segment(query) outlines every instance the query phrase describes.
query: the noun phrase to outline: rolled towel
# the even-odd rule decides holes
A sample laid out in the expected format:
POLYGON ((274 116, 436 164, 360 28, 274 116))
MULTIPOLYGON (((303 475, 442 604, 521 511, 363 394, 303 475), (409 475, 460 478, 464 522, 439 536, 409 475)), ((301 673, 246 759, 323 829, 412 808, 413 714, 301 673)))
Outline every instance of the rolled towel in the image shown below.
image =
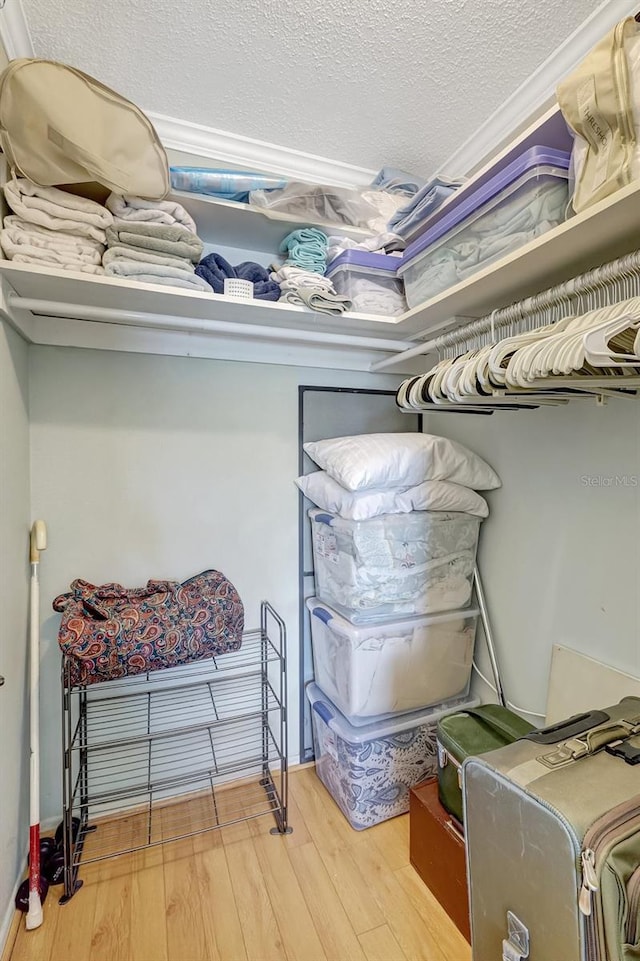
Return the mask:
POLYGON ((196 274, 205 280, 210 286, 215 293, 220 294, 224 293, 224 279, 236 277, 235 271, 231 264, 221 255, 214 252, 208 255, 199 262, 195 269, 196 274))
POLYGON ((300 267, 316 273, 325 274, 328 240, 326 234, 316 228, 309 227, 297 229, 286 236, 279 246, 280 253, 287 254, 286 264, 300 267))
POLYGON ((280 298, 281 289, 279 284, 275 281, 271 280, 269 272, 259 264, 252 262, 243 262, 235 266, 236 277, 251 281, 254 286, 253 294, 255 298, 277 302, 280 298))
POLYGON ((101 265, 104 246, 87 238, 50 230, 27 222, 15 215, 5 217, 4 227, 0 233, 0 244, 8 259, 15 259, 18 255, 30 257, 29 262, 37 262, 70 269, 75 265, 79 268, 83 265, 101 265))
POLYGON ((111 212, 101 205, 91 200, 71 194, 54 187, 41 187, 24 178, 19 178, 6 183, 3 188, 7 202, 13 211, 23 220, 51 230, 78 235, 105 244, 105 229, 114 221, 111 212))
POLYGON ((254 285, 253 296, 257 299, 276 301, 280 299, 280 287, 278 283, 270 278, 268 271, 255 262, 244 262, 234 267, 221 255, 214 252, 203 258, 196 268, 196 273, 209 283, 216 294, 224 294, 224 280, 228 278, 240 278, 251 281, 254 285))
POLYGON ((107 242, 110 247, 123 245, 156 253, 185 258, 197 264, 202 254, 203 244, 199 237, 191 231, 178 224, 172 225, 133 222, 117 219, 107 230, 107 242))
POLYGON ((271 273, 271 279, 280 284, 282 289, 296 289, 303 286, 310 286, 316 288, 320 287, 334 293, 336 292, 332 280, 324 276, 319 276, 317 273, 298 267, 286 265, 271 273))
POLYGON ((211 293, 211 286, 200 277, 195 274, 175 267, 171 267, 134 260, 128 260, 118 258, 105 265, 105 273, 109 276, 124 278, 148 284, 157 284, 211 293))
POLYGON ((194 274, 195 268, 192 262, 184 258, 176 257, 164 254, 156 254, 150 251, 123 245, 115 245, 107 249, 103 254, 102 262, 105 267, 117 260, 137 261, 143 264, 176 268, 194 274))
POLYGON ((136 197, 119 195, 112 192, 106 200, 106 205, 115 218, 132 222, 149 222, 170 225, 179 224, 197 235, 197 230, 195 222, 183 206, 177 202, 167 200, 151 201, 136 197))

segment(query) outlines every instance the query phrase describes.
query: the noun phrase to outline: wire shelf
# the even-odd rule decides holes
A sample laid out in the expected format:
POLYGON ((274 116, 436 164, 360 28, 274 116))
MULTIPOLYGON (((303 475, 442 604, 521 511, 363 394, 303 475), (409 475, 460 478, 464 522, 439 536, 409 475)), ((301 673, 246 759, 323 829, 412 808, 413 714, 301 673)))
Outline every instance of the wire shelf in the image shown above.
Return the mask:
POLYGON ((83 687, 70 684, 69 662, 63 658, 62 687, 63 721, 63 846, 65 857, 65 891, 60 903, 67 901, 82 883, 78 878, 79 864, 202 833, 240 821, 271 813, 279 832, 287 833, 286 631, 284 623, 268 602, 261 603, 261 630, 246 632, 240 649, 205 661, 83 687))

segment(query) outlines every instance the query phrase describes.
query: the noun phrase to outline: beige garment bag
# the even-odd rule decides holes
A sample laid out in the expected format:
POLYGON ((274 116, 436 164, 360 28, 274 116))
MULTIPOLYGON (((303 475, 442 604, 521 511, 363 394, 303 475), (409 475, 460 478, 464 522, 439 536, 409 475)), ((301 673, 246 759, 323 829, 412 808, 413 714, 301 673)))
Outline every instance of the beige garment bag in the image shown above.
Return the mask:
POLYGON ((590 52, 580 64, 557 88, 558 101, 563 115, 576 135, 573 156, 575 179, 575 190, 572 204, 575 211, 579 212, 610 195, 636 178, 638 162, 632 98, 634 94, 629 63, 630 47, 638 42, 638 27, 633 18, 627 18, 616 25, 590 52))
POLYGON ((11 62, 0 76, 0 142, 12 171, 42 186, 53 186, 98 182, 116 193, 133 195, 151 200, 162 199, 170 189, 167 157, 153 125, 140 109, 100 82, 76 69, 58 62, 38 59, 19 59, 11 62))

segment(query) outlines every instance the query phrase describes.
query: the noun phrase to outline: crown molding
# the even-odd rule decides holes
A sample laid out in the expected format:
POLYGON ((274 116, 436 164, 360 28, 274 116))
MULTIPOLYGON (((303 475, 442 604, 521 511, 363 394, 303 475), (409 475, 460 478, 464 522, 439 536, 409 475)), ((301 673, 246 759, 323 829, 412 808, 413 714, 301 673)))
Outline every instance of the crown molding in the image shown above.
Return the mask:
POLYGON ((22 0, 6 0, 0 11, 0 39, 9 60, 35 56, 34 46, 22 5, 22 0))
POLYGON ((372 181, 377 171, 352 165, 259 140, 152 112, 147 112, 166 148, 266 173, 278 174, 290 179, 329 184, 348 187, 368 185, 372 181))
POLYGON ((638 10, 638 0, 604 0, 597 8, 483 124, 439 167, 436 173, 452 177, 467 176, 484 163, 497 151, 555 102, 555 90, 560 80, 568 74, 615 24, 626 17, 635 15, 638 10))

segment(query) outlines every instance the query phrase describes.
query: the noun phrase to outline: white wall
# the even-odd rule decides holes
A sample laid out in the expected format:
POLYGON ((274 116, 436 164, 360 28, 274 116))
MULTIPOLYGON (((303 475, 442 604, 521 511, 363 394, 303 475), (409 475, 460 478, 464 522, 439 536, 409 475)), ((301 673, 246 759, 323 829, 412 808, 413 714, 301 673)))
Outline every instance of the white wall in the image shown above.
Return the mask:
POLYGON ((99 583, 113 579, 132 586, 144 583, 149 577, 182 579, 208 567, 220 568, 235 584, 245 604, 248 626, 257 626, 259 601, 266 596, 282 614, 289 628, 290 726, 290 757, 298 754, 298 578, 297 477, 298 384, 397 387, 398 377, 202 360, 40 347, 31 349, 31 437, 34 513, 48 521, 49 548, 42 562, 43 652, 42 730, 44 740, 42 782, 43 818, 60 816, 60 738, 58 617, 49 612, 51 600, 77 576, 99 583))
POLYGON ((569 407, 498 413, 491 416, 441 413, 425 417, 425 430, 455 438, 484 456, 501 475, 503 488, 488 495, 492 512, 481 533, 479 559, 509 698, 524 708, 544 713, 552 644, 560 643, 640 677, 640 409, 636 402, 616 400, 599 409, 594 402, 577 402, 569 407))
POLYGON ((28 805, 28 781, 29 759, 27 651, 29 553, 28 540, 30 515, 29 496, 29 444, 27 367, 27 345, 4 322, 0 322, 0 673, 6 680, 0 691, 0 729, 2 733, 2 755, 0 821, 0 950, 4 941, 13 908, 13 888, 24 864, 28 841, 29 812, 28 805))

